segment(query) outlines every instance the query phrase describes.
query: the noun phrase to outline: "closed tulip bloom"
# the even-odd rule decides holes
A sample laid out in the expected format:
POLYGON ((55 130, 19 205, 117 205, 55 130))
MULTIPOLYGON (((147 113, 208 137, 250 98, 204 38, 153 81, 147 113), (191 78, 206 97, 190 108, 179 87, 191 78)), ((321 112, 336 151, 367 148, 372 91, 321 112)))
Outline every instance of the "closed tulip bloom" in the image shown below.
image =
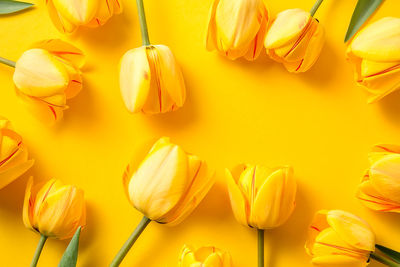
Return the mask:
POLYGON ((232 209, 236 219, 243 225, 253 227, 259 229, 268 229, 277 227, 283 224, 289 217, 292 213, 295 207, 296 183, 291 167, 273 168, 273 169, 258 165, 239 165, 231 171, 226 170, 227 181, 232 209))
POLYGON ((0 116, 0 189, 4 187, 16 179, 24 173, 33 165, 34 161, 28 159, 28 152, 26 147, 23 141, 21 136, 12 129, 11 124, 8 120, 0 116))
POLYGON ((370 227, 364 220, 350 213, 339 210, 322 210, 317 213, 309 229, 309 235, 305 247, 307 252, 312 258, 312 264, 319 266, 367 266, 370 255, 375 249, 375 236, 370 227))
POLYGON ((13 79, 18 92, 20 96, 34 107, 42 116, 56 120, 62 118, 63 110, 68 108, 66 103, 68 99, 75 97, 80 91, 82 87, 82 81, 80 68, 83 64, 83 55, 81 51, 75 47, 65 42, 55 39, 39 42, 30 49, 25 51, 16 63, 13 79))
POLYGON ((148 114, 152 114, 163 113, 175 110, 183 106, 186 98, 186 91, 183 76, 174 56, 169 48, 163 45, 149 45, 129 50, 122 58, 120 64, 120 87, 122 96, 125 104, 128 110, 133 113, 142 112, 148 114))
POLYGON ((61 32, 66 33, 70 33, 76 30, 79 26, 96 27, 100 26, 106 23, 114 14, 118 14, 122 12, 122 7, 119 0, 81 0, 77 1, 69 0, 46 0, 47 5, 50 17, 57 29, 61 32))
POLYGON ((393 212, 400 213, 400 146, 392 145, 376 145, 373 149, 369 156, 370 166, 365 175, 361 184, 358 186, 357 197, 365 206, 376 211, 393 212))
POLYGON ((26 190, 23 211, 23 219, 25 226, 39 233, 43 236, 59 239, 64 239, 71 238, 79 226, 85 226, 86 222, 86 211, 83 190, 71 185, 64 185, 59 180, 53 179, 44 184, 33 185, 32 177, 28 182, 26 190))
POLYGON ((394 91, 400 88, 400 18, 387 17, 379 20, 369 25, 360 31, 354 38, 349 45, 347 51, 348 60, 353 64, 355 71, 355 78, 358 84, 364 86, 368 95, 368 102, 372 103, 379 100, 394 91))
POLYGON ((214 0, 211 8, 206 43, 207 51, 217 50, 225 55, 230 59, 236 59, 240 57, 244 57, 248 60, 255 60, 259 55, 262 49, 263 41, 268 24, 269 16, 263 0, 214 0))
POLYGON ((289 9, 279 13, 276 18, 272 23, 265 38, 264 44, 268 55, 274 60, 283 64, 289 72, 299 73, 300 72, 304 72, 311 68, 318 58, 324 43, 324 30, 318 20, 311 16, 310 13, 300 9, 289 9))
POLYGON ((202 247, 198 249, 195 249, 191 246, 185 245, 182 249, 180 257, 178 266, 181 267, 229 267, 233 266, 230 254, 215 247, 211 246, 206 247, 202 247))
POLYGON ((133 206, 151 220, 171 225, 177 224, 189 215, 197 206, 212 186, 214 181, 213 176, 213 172, 209 167, 205 161, 201 160, 196 156, 186 153, 182 148, 177 145, 170 143, 169 138, 164 137, 157 141, 152 148, 149 153, 135 170, 135 163, 129 164, 125 172, 123 179, 127 195, 133 206))

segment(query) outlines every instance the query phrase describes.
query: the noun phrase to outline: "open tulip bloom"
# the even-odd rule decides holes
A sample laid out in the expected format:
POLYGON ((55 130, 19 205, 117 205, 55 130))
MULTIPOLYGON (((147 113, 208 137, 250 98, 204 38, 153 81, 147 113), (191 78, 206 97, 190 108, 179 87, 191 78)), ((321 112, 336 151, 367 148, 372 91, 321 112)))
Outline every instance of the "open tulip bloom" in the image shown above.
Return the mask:
POLYGON ((0 57, 0 63, 2 63, 15 68, 13 79, 17 93, 33 110, 37 114, 44 120, 53 122, 62 118, 64 110, 68 108, 66 101, 76 96, 82 88, 82 79, 80 69, 84 62, 84 55, 79 49, 63 41, 56 39, 50 39, 34 44, 31 49, 24 52, 16 62, 11 61, 0 57))
POLYGON ((257 229, 258 233, 258 267, 264 267, 264 229, 270 229, 275 228, 285 223, 292 213, 295 207, 295 200, 297 187, 292 168, 291 167, 269 168, 259 165, 247 165, 241 164, 231 170, 226 170, 226 176, 229 192, 230 200, 233 212, 236 219, 242 225, 257 229))
POLYGON ((333 266, 341 266, 345 267, 356 266, 363 267, 369 264, 370 259, 374 259, 388 266, 395 267, 400 267, 400 260, 399 253, 380 245, 375 245, 375 236, 369 225, 362 219, 348 212, 337 210, 322 210, 316 214, 309 228, 309 233, 305 248, 307 252, 312 258, 312 263, 317 266, 324 266, 328 267, 333 266), (381 252, 379 255, 375 251, 376 248, 381 252))
POLYGON ((37 265, 38 260, 47 238, 64 239, 71 238, 79 227, 85 226, 86 222, 86 210, 83 190, 71 185, 63 185, 60 180, 53 179, 43 184, 33 184, 33 180, 31 177, 27 185, 24 202, 23 211, 23 221, 26 227, 40 234, 41 237, 30 266, 33 267, 37 265))
POLYGON ((179 261, 178 267, 200 267, 198 266, 205 267, 231 267, 233 266, 230 254, 218 248, 211 246, 203 247, 196 249, 189 245, 185 245, 182 249, 179 261))
POLYGON ((172 226, 178 224, 182 221, 195 209, 214 183, 214 172, 210 169, 205 161, 201 160, 196 156, 189 154, 177 145, 170 143, 169 138, 164 137, 157 141, 153 146, 146 157, 140 164, 133 162, 128 165, 123 177, 123 181, 126 193, 129 200, 134 207, 144 215, 142 220, 109 266, 112 267, 119 266, 123 259, 139 236, 150 222, 154 221, 172 226))
POLYGON ((131 113, 136 113, 141 112, 147 114, 155 114, 164 113, 175 110, 183 106, 186 99, 186 90, 184 80, 179 66, 171 50, 166 45, 151 45, 149 39, 145 14, 142 0, 137 0, 138 9, 141 29, 143 42, 143 46, 129 50, 123 56, 120 62, 120 88, 122 97, 126 107, 131 113))

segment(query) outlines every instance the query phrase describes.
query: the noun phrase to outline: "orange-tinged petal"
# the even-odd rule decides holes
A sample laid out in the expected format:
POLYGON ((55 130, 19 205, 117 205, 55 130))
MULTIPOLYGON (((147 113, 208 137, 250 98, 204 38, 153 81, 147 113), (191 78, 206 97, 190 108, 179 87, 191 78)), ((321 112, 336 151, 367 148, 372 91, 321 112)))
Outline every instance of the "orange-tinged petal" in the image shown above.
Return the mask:
POLYGON ((268 19, 269 21, 268 13, 267 9, 264 7, 263 15, 260 28, 257 34, 253 40, 249 45, 249 49, 248 47, 247 52, 244 56, 246 60, 252 61, 258 58, 263 48, 265 34, 266 34, 268 26, 268 19))
POLYGON ((150 71, 150 67, 149 63, 147 59, 146 51, 146 47, 140 47, 128 51, 122 58, 120 64, 120 83, 121 93, 125 104, 128 110, 133 113, 141 111, 146 102, 147 101, 150 89, 150 81, 152 75, 150 71))
POLYGON ((212 7, 211 5, 209 16, 209 22, 207 31, 206 42, 206 46, 207 50, 211 51, 217 48, 218 47, 217 42, 218 38, 217 36, 218 32, 216 28, 215 16, 217 5, 218 7, 219 1, 220 0, 213 0, 212 7))
POLYGON ((333 267, 363 267, 368 265, 367 261, 362 261, 356 258, 343 255, 327 255, 325 256, 318 256, 313 258, 312 260, 312 264, 316 266, 333 267))
POLYGON ((237 221, 243 225, 247 226, 248 224, 249 205, 246 200, 244 195, 242 193, 235 181, 231 173, 228 169, 226 169, 225 174, 227 181, 231 205, 234 215, 237 221))
POLYGON ((305 246, 306 252, 311 256, 313 256, 313 251, 312 253, 313 246, 317 237, 321 232, 322 231, 327 228, 330 227, 326 219, 326 216, 328 212, 328 210, 321 210, 316 213, 310 226, 309 225, 308 233, 308 237, 305 246))
POLYGON ((187 158, 185 152, 178 146, 171 144, 151 153, 145 158, 132 178, 129 185, 129 191, 130 199, 134 206, 146 216, 151 219, 157 221, 162 218, 167 213, 176 205, 188 188, 189 184, 187 177, 187 158))
POLYGON ((52 0, 55 7, 61 16, 62 16, 73 24, 78 25, 83 25, 88 23, 92 20, 96 13, 98 5, 97 0, 81 0, 77 1, 65 0, 52 0))
POLYGON ((17 62, 13 78, 15 84, 20 91, 29 96, 42 97, 50 96, 56 93, 63 93, 69 82, 69 75, 63 63, 58 60, 46 50, 40 49, 30 49, 23 53, 23 54, 17 62))
POLYGON ((373 75, 377 75, 390 71, 395 71, 396 69, 400 69, 400 61, 398 62, 378 62, 364 59, 361 63, 361 75, 364 77, 372 76, 373 75))
POLYGON ((34 165, 34 160, 27 160, 28 156, 26 150, 22 147, 14 156, 13 160, 6 169, 1 167, 0 172, 0 189, 3 188, 10 183, 19 177, 32 167, 33 163, 34 165))
POLYGON ((388 155, 395 153, 400 154, 400 146, 396 145, 388 144, 380 144, 374 146, 371 151, 368 155, 368 159, 370 163, 371 164, 372 164, 377 161, 388 155))
POLYGON ((373 186, 369 180, 368 180, 361 183, 358 187, 356 197, 361 200, 362 204, 369 208, 377 211, 392 212, 396 212, 400 213, 400 203, 395 202, 382 196, 373 186))
POLYGON ((331 226, 341 239, 351 246, 361 250, 374 251, 375 249, 375 237, 369 225, 364 221, 360 218, 350 213, 338 210, 330 210, 327 215, 327 223, 331 226))
POLYGON ((308 24, 310 20, 310 13, 300 9, 289 9, 279 13, 269 29, 265 39, 265 43, 264 44, 267 49, 271 49, 280 47, 285 45, 290 42, 300 37, 305 28, 308 24))
POLYGON ((23 219, 24 225, 28 228, 33 230, 33 211, 35 203, 34 202, 35 200, 32 194, 33 179, 31 176, 28 181, 27 186, 25 192, 23 208, 23 219))
POLYGON ((400 18, 389 17, 385 17, 369 25, 360 31, 355 37, 351 43, 350 46, 351 51, 357 56, 366 59, 374 61, 381 61, 385 62, 400 61, 400 18))
POLYGON ((48 9, 48 12, 51 19, 56 28, 61 32, 66 33, 71 33, 75 31, 77 27, 77 25, 75 25, 63 18, 56 9, 52 0, 47 0, 49 1, 46 1, 48 9))
POLYGON ((214 253, 212 253, 206 258, 203 264, 204 267, 223 267, 223 263, 221 258, 218 254, 214 253))
POLYGON ((196 259, 192 247, 189 246, 185 244, 181 251, 178 267, 191 267, 192 265, 192 264, 196 263, 196 259))

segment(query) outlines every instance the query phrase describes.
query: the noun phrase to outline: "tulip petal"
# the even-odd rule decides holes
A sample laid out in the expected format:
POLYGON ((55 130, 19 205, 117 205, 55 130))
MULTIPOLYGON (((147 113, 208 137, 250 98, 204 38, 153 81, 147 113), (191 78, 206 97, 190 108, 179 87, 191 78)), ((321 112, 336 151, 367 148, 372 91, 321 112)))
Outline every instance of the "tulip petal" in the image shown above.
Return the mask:
POLYGON ((97 9, 97 0, 81 0, 77 1, 63 0, 52 0, 55 7, 60 14, 73 24, 78 25, 83 25, 88 23, 92 20, 96 13, 97 9))
POLYGON ((369 208, 378 211, 389 212, 396 212, 400 213, 400 203, 395 202, 388 199, 381 195, 373 186, 371 182, 368 180, 361 183, 358 187, 356 196, 365 206, 369 208))
POLYGON ((238 222, 245 226, 249 225, 248 224, 249 204, 246 200, 245 197, 241 191, 236 183, 236 182, 231 173, 227 168, 225 171, 225 176, 227 180, 228 189, 230 198, 231 206, 235 217, 238 222))
POLYGON ((266 34, 268 26, 268 22, 269 18, 268 16, 268 12, 266 8, 264 8, 261 24, 260 28, 258 32, 252 42, 252 43, 249 44, 249 49, 248 47, 247 52, 244 56, 246 60, 252 61, 258 58, 263 48, 265 34, 266 34))
POLYGON ((223 267, 223 263, 222 260, 218 254, 214 253, 212 253, 205 259, 203 265, 201 266, 208 267, 223 267))
POLYGON ((312 221, 311 225, 309 226, 308 233, 308 238, 305 245, 306 252, 311 256, 313 256, 313 246, 315 242, 316 237, 325 229, 329 227, 329 225, 327 221, 326 220, 326 214, 329 212, 326 210, 322 210, 318 212, 317 212, 312 221))
POLYGON ((152 78, 149 64, 146 53, 146 47, 140 47, 128 51, 122 58, 120 64, 120 83, 121 93, 125 104, 128 110, 133 113, 141 111, 146 102, 147 101, 150 89, 150 82, 152 78))
POLYGON ((219 3, 219 0, 213 0, 212 7, 211 5, 209 16, 209 22, 207 31, 206 42, 206 48, 208 51, 212 51, 218 47, 217 42, 218 38, 217 36, 218 32, 216 28, 215 19, 215 17, 216 9, 219 3))
POLYGON ((31 176, 28 181, 27 186, 25 192, 23 208, 23 221, 25 226, 30 229, 34 230, 33 221, 33 211, 35 203, 35 200, 32 194, 33 179, 31 176))
POLYGON ((371 151, 368 155, 368 159, 371 165, 377 161, 388 155, 393 154, 393 153, 400 154, 400 146, 389 144, 380 144, 374 146, 371 151))
POLYGON ((60 15, 56 8, 55 8, 54 4, 52 0, 47 0, 46 3, 48 8, 48 12, 51 19, 56 28, 61 32, 66 33, 71 33, 75 31, 77 27, 77 26, 73 24, 60 15))
POLYGON ((185 244, 181 251, 179 262, 179 266, 182 267, 192 267, 192 263, 193 264, 197 262, 192 248, 185 244))
POLYGON ((370 227, 366 222, 350 213, 338 210, 330 210, 327 215, 327 221, 332 228, 333 228, 340 238, 353 247, 363 250, 371 251, 375 251, 375 237, 370 227))
POLYGON ((366 260, 365 262, 359 260, 359 259, 344 255, 325 255, 327 256, 322 256, 314 257, 312 260, 312 264, 316 266, 335 267, 363 267, 368 265, 366 260))
POLYGON ((357 56, 368 60, 388 62, 396 61, 400 61, 400 19, 392 17, 385 17, 367 26, 357 34, 351 43, 350 46, 351 51, 357 56))
POLYGON ((24 158, 26 161, 21 162, 17 164, 12 164, 15 166, 11 166, 4 170, 0 170, 0 189, 4 188, 7 185, 22 175, 33 166, 34 162, 34 160, 27 160, 27 152, 23 150, 20 150, 16 156, 24 158))

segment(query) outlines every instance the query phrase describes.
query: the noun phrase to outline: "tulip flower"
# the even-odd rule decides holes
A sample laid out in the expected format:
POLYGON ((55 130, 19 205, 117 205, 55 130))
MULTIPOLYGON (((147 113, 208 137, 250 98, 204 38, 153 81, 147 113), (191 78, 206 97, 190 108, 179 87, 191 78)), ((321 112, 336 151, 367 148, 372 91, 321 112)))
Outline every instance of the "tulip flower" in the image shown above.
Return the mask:
POLYGON ((375 251, 375 236, 369 225, 362 219, 350 213, 339 210, 322 210, 317 213, 309 229, 308 239, 305 246, 307 252, 312 258, 312 263, 318 266, 366 266, 371 253, 375 251))
POLYGON ((291 167, 269 168, 258 165, 239 165, 231 171, 226 170, 226 175, 232 209, 235 217, 238 222, 245 226, 249 226, 258 230, 259 260, 259 267, 264 266, 264 229, 276 228, 286 222, 292 213, 295 207, 296 187, 296 183, 291 167))
POLYGON ((100 26, 106 23, 114 14, 118 14, 122 12, 122 7, 119 0, 82 0, 78 1, 66 0, 47 0, 46 2, 49 14, 51 19, 58 30, 63 33, 73 33, 79 26, 96 27, 100 26))
POLYGON ((400 146, 392 145, 376 145, 373 149, 369 156, 370 166, 365 175, 361 184, 358 186, 357 197, 365 206, 376 211, 393 212, 400 213, 400 146))
POLYGON ((12 129, 11 124, 6 118, 0 116, 0 189, 4 188, 7 185, 19 177, 27 171, 33 164, 35 160, 28 160, 28 152, 26 147, 22 140, 22 137, 12 129))
POLYGON ((71 98, 75 97, 80 91, 82 87, 82 81, 80 68, 82 67, 84 57, 81 51, 75 47, 67 43, 57 39, 52 39, 37 43, 30 49, 24 52, 17 62, 0 57, 0 63, 2 63, 15 68, 13 79, 17 90, 17 94, 29 104, 39 116, 46 120, 56 121, 62 118, 64 110, 68 108, 66 101, 71 98))
POLYGON ((242 57, 248 60, 255 60, 259 55, 262 49, 264 37, 266 32, 269 20, 269 14, 263 0, 214 0, 211 8, 207 33, 206 48, 210 51, 217 50, 232 60, 242 57))
POLYGON ((123 100, 128 110, 132 113, 142 112, 146 114, 155 114, 164 113, 175 110, 183 106, 186 98, 186 90, 184 80, 180 69, 170 49, 164 45, 150 45, 149 38, 145 14, 142 0, 137 0, 143 44, 143 46, 127 51, 122 58, 120 62, 120 88, 123 100))
POLYGON ((368 95, 368 103, 372 103, 377 101, 396 90, 400 88, 400 18, 388 17, 379 20, 362 29, 353 39, 348 46, 347 53, 347 57, 354 67, 355 71, 355 78, 358 84, 364 87, 368 95))
POLYGON ((48 237, 58 239, 64 239, 71 238, 79 226, 85 226, 86 222, 86 211, 83 190, 71 185, 63 185, 60 180, 53 179, 43 184, 33 185, 33 180, 31 177, 27 185, 24 202, 23 213, 23 220, 26 227, 40 234, 41 237, 30 267, 36 266, 41 252, 48 237))
POLYGON ((207 267, 229 267, 233 266, 230 254, 215 247, 210 246, 206 247, 202 247, 196 250, 191 246, 185 245, 182 249, 180 257, 178 267, 196 267, 200 266, 207 267))
POLYGON ((264 42, 267 53, 270 57, 272 59, 283 64, 288 71, 296 73, 304 72, 311 68, 318 58, 324 43, 324 30, 318 20, 313 17, 310 13, 300 9, 289 9, 279 13, 269 29, 264 42))
POLYGON ((170 143, 169 138, 164 137, 157 141, 143 161, 138 165, 135 161, 128 165, 123 177, 123 181, 126 193, 129 200, 134 207, 144 215, 142 220, 131 236, 114 259, 110 266, 113 267, 119 265, 138 237, 149 223, 151 221, 155 221, 162 224, 175 225, 184 220, 198 205, 205 196, 213 184, 214 180, 213 175, 213 171, 207 165, 205 161, 201 160, 196 156, 189 154, 177 145, 170 143))

